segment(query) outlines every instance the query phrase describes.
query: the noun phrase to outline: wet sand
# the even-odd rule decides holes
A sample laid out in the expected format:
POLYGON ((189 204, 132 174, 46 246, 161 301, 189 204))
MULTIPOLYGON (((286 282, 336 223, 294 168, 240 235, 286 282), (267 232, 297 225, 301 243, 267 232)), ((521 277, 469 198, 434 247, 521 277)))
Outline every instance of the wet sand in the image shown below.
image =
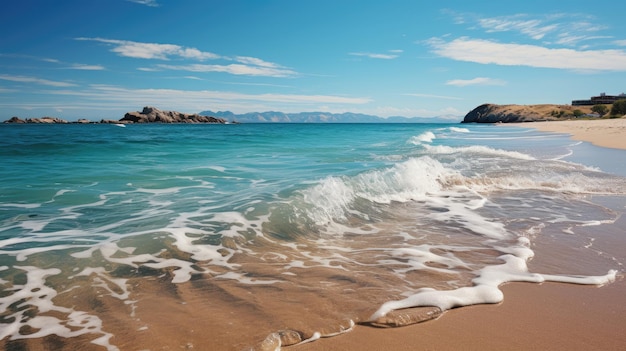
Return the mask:
MULTIPOLYGON (((626 343, 626 282, 623 265, 626 261, 626 254, 621 248, 626 247, 626 218, 622 217, 613 225, 606 225, 584 228, 596 238, 594 245, 605 254, 612 255, 620 273, 614 283, 601 287, 554 283, 535 284, 525 283, 509 283, 501 286, 505 301, 496 305, 478 305, 449 310, 436 320, 399 328, 378 328, 360 325, 347 334, 306 344, 283 348, 290 351, 383 350, 387 351, 422 350, 623 350, 626 343)), ((512 124, 547 131, 571 134, 573 139, 585 141, 604 147, 626 149, 626 118, 606 120, 590 120, 512 124)), ((541 263, 530 261, 531 271, 540 271, 541 263)))
POLYGON ((504 126, 518 126, 534 128, 541 131, 565 133, 571 134, 572 139, 577 140, 590 142, 595 145, 609 148, 626 149, 626 118, 621 118, 617 119, 579 120, 521 123, 501 124, 504 126))
MULTIPOLYGON (((626 247, 626 218, 621 217, 616 224, 584 229, 596 237, 595 245, 603 252, 613 256, 620 273, 616 281, 602 287, 555 283, 534 284, 530 283, 509 283, 501 286, 504 296, 504 302, 494 305, 476 305, 450 310, 436 320, 399 328, 378 328, 360 325, 356 326, 353 331, 343 335, 283 349, 291 351, 383 350, 387 351, 444 350, 622 350, 626 344, 626 280, 623 275, 623 265, 626 255, 621 248, 626 247)), ((541 271, 542 262, 529 263, 531 271, 541 271)))
POLYGON ((449 311, 437 320, 402 328, 386 329, 357 326, 355 330, 345 335, 285 349, 302 351, 309 350, 321 351, 350 350, 391 350, 396 351, 413 350, 622 350, 626 342, 626 283, 623 279, 605 287, 575 286, 567 284, 549 283, 540 284, 512 283, 502 287, 505 297, 504 302, 497 305, 476 305, 449 311))

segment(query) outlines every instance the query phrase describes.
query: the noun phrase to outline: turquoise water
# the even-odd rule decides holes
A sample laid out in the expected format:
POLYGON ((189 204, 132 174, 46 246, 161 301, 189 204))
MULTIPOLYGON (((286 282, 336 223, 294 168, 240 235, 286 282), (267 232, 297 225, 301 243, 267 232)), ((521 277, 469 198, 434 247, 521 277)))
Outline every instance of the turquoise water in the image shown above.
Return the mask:
POLYGON ((593 198, 615 197, 621 205, 626 191, 625 151, 596 148, 558 134, 539 133, 530 129, 474 125, 420 124, 303 124, 155 125, 0 125, 0 133, 0 307, 0 338, 7 347, 62 341, 67 346, 109 350, 147 349, 170 342, 174 348, 192 338, 195 344, 212 342, 214 347, 201 349, 243 349, 267 338, 265 347, 289 344, 272 332, 295 329, 303 339, 346 331, 354 323, 397 324, 392 311, 420 305, 436 306, 439 312, 455 306, 502 300, 497 286, 508 280, 592 283, 611 281, 621 270, 621 263, 588 250, 588 256, 565 259, 541 272, 529 272, 525 264, 533 255, 532 247, 547 233, 568 233, 568 245, 584 246, 589 238, 575 239, 575 227, 614 222, 624 207, 597 204, 593 198), (159 340, 172 320, 184 330, 203 328, 205 334, 159 340), (458 293, 455 305, 443 301, 458 293), (162 306, 158 314, 148 306, 162 306))

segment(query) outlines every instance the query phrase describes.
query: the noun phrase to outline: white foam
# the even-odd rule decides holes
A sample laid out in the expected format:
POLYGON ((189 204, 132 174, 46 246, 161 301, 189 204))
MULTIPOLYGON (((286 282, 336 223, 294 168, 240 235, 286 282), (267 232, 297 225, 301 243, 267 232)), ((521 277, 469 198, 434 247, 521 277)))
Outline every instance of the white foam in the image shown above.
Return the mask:
POLYGON ((172 283, 183 283, 189 281, 193 273, 203 273, 193 268, 194 264, 193 262, 176 259, 166 259, 164 260, 160 260, 160 262, 154 263, 144 263, 143 265, 151 268, 160 269, 173 267, 177 267, 173 271, 172 283))
POLYGON ((238 281, 240 283, 248 285, 269 285, 282 282, 279 280, 272 280, 254 279, 247 277, 240 273, 231 271, 226 273, 215 276, 215 278, 234 280, 238 281))
POLYGON ((30 204, 16 203, 3 203, 1 204, 0 205, 2 207, 14 207, 28 209, 39 208, 43 204, 39 203, 30 204))
POLYGON ((428 131, 419 135, 411 137, 407 142, 414 145, 421 145, 424 143, 431 143, 436 137, 434 133, 430 131, 428 131))
POLYGON ((305 203, 312 205, 308 212, 309 216, 318 224, 328 224, 336 220, 344 220, 347 213, 355 213, 352 202, 359 198, 382 204, 388 204, 393 201, 403 202, 426 198, 427 194, 440 192, 444 178, 456 175, 455 171, 446 168, 439 162, 429 157, 413 158, 390 167, 363 173, 353 177, 329 177, 320 181, 317 185, 302 191, 305 203))
POLYGON ((470 130, 466 128, 454 127, 449 127, 449 130, 454 132, 461 133, 470 133, 470 130))
POLYGON ((472 280, 473 286, 449 290, 422 289, 402 300, 385 302, 368 320, 373 322, 394 310, 414 307, 427 306, 437 307, 444 311, 456 307, 478 304, 499 303, 505 298, 499 288, 501 284, 508 282, 533 282, 537 283, 547 281, 581 284, 596 285, 606 284, 615 280, 617 271, 613 270, 602 276, 575 276, 538 274, 529 272, 526 262, 533 254, 531 250, 523 245, 527 240, 520 242, 522 246, 510 248, 511 253, 500 256, 504 264, 487 266, 479 271, 477 277, 472 280))
POLYGON ((60 270, 56 268, 48 269, 42 269, 30 266, 14 266, 14 268, 26 271, 26 283, 22 285, 16 285, 4 291, 13 293, 0 297, 0 313, 6 314, 10 306, 24 307, 30 305, 39 312, 36 316, 26 315, 33 308, 19 308, 11 314, 5 315, 5 321, 0 329, 0 340, 9 337, 13 340, 39 338, 51 335, 56 335, 66 338, 70 338, 87 334, 103 335, 91 342, 103 346, 109 351, 120 351, 108 342, 112 335, 103 331, 102 322, 98 317, 82 311, 76 311, 70 308, 58 306, 53 303, 53 299, 57 296, 57 292, 46 284, 46 277, 61 274, 60 270), (22 334, 18 331, 25 326, 31 327, 35 332, 27 334, 22 334), (40 315, 47 312, 52 312, 56 315, 60 314, 66 316, 64 320, 52 316, 40 315))
POLYGON ((495 149, 486 146, 478 145, 459 147, 455 147, 443 145, 423 145, 430 153, 437 154, 476 154, 488 156, 497 156, 515 159, 526 160, 534 160, 535 158, 529 155, 520 152, 495 149))
POLYGON ((92 286, 97 286, 109 292, 109 295, 120 300, 124 301, 128 299, 130 295, 130 293, 127 287, 127 279, 119 278, 113 278, 108 275, 103 267, 99 267, 95 268, 91 267, 87 267, 82 271, 74 276, 68 277, 71 279, 77 276, 90 276, 93 274, 99 278, 93 281, 96 283, 92 286), (111 284, 117 288, 121 293, 115 291, 108 285, 111 284))
POLYGON ((215 166, 210 166, 206 168, 208 168, 219 172, 224 173, 226 172, 226 168, 221 166, 213 165, 215 166))

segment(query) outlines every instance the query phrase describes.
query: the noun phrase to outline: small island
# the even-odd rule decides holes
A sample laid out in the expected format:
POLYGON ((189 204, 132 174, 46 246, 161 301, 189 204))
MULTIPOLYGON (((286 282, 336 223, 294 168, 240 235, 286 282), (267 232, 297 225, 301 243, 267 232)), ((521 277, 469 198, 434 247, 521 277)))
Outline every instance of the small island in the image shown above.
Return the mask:
POLYGON ((165 123, 169 124, 178 123, 189 123, 198 124, 202 123, 211 124, 224 124, 228 123, 225 119, 197 114, 190 114, 173 111, 162 111, 155 107, 145 106, 142 111, 130 112, 126 113, 120 120, 109 120, 103 119, 99 122, 92 122, 86 119, 80 119, 75 122, 71 122, 55 117, 46 117, 21 119, 18 117, 13 117, 3 123, 26 124, 67 124, 71 123, 80 124, 95 124, 99 123, 106 124, 124 124, 147 123, 165 123))

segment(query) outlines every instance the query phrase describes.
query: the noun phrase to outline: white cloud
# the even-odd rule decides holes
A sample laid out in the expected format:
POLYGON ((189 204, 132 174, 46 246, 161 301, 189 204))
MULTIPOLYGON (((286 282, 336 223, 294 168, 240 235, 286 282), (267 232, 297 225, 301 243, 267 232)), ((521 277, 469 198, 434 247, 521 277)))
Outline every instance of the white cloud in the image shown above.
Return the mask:
POLYGON ((201 51, 195 48, 188 48, 173 44, 146 43, 122 40, 98 38, 76 38, 75 40, 92 41, 100 42, 113 45, 112 51, 122 56, 135 58, 169 60, 172 57, 176 57, 199 60, 216 59, 221 57, 213 53, 201 51))
POLYGON ((613 41, 614 44, 620 46, 626 46, 626 40, 617 40, 613 41))
POLYGON ((467 80, 459 79, 451 80, 446 82, 446 85, 450 85, 455 86, 462 87, 474 85, 497 85, 499 86, 506 85, 506 82, 502 80, 484 77, 479 77, 467 80))
POLYGON ((140 67, 138 70, 149 72, 167 69, 172 70, 180 70, 194 72, 222 72, 237 75, 282 77, 296 76, 296 72, 292 70, 271 62, 265 61, 259 58, 244 56, 236 56, 233 58, 225 57, 209 52, 205 52, 195 48, 190 48, 172 44, 146 43, 122 40, 98 38, 76 38, 76 40, 100 42, 114 46, 111 50, 121 56, 134 58, 151 59, 155 59, 167 61, 174 58, 200 61, 221 59, 227 61, 235 61, 239 63, 226 65, 220 64, 200 64, 168 65, 162 64, 155 67, 140 67))
POLYGON ((487 32, 494 32, 517 31, 530 37, 537 40, 542 39, 547 34, 557 29, 558 25, 557 24, 543 25, 541 21, 536 19, 526 20, 517 15, 518 16, 510 16, 491 18, 479 19, 478 23, 483 28, 487 30, 487 32))
POLYGON ((156 0, 127 0, 127 1, 139 4, 144 5, 151 7, 158 7, 159 5, 156 0))
POLYGON ((243 56, 236 56, 235 60, 240 63, 246 64, 263 67, 274 68, 279 68, 280 66, 274 63, 268 62, 258 58, 243 56))
MULTIPOLYGON (((480 28, 483 29, 488 33, 511 32, 516 32, 535 40, 541 40, 544 42, 555 42, 561 45, 576 46, 580 41, 607 38, 607 36, 599 36, 595 33, 608 29, 605 25, 599 24, 595 17, 588 14, 574 13, 556 13, 558 14, 542 15, 517 14, 484 18, 474 14, 464 14, 462 23, 457 21, 457 24, 470 24, 472 29, 480 28)), ((455 18, 459 15, 454 13, 446 13, 455 18)))
POLYGON ((76 84, 65 82, 54 81, 33 77, 22 76, 4 75, 0 75, 0 79, 3 80, 22 83, 34 83, 36 84, 57 87, 69 87, 76 86, 76 84))
POLYGON ((463 37, 450 41, 446 41, 439 38, 434 38, 428 41, 434 53, 454 60, 487 64, 492 64, 510 66, 522 66, 576 70, 599 71, 626 71, 626 52, 622 50, 591 50, 555 49, 534 45, 512 44, 500 43, 495 41, 463 37))
POLYGON ((271 94, 248 94, 235 92, 203 90, 199 91, 167 89, 130 89, 121 87, 104 85, 93 85, 89 89, 52 91, 48 92, 55 95, 71 96, 73 100, 79 100, 90 106, 106 105, 125 106, 143 106, 147 105, 160 106, 175 109, 179 111, 198 111, 209 108, 233 109, 240 110, 247 109, 252 111, 259 106, 270 106, 277 109, 286 110, 290 107, 300 111, 320 104, 347 105, 351 106, 366 104, 372 102, 369 98, 328 95, 271 94))
POLYGON ((147 72, 156 72, 161 71, 160 69, 152 67, 140 67, 136 70, 147 72))
POLYGON ((354 56, 358 56, 371 58, 376 59, 394 59, 398 57, 398 55, 392 54, 369 53, 365 52, 356 52, 354 53, 350 53, 350 55, 354 56))
POLYGON ((102 66, 100 65, 93 65, 79 64, 75 64, 68 68, 71 68, 69 69, 82 70, 102 70, 106 69, 102 66))
POLYGON ((157 66, 158 68, 170 70, 179 70, 193 72, 219 72, 228 73, 236 75, 262 76, 279 77, 284 77, 293 76, 297 73, 288 69, 258 66, 254 66, 238 64, 220 65, 195 64, 183 65, 166 65, 162 64, 157 66))

